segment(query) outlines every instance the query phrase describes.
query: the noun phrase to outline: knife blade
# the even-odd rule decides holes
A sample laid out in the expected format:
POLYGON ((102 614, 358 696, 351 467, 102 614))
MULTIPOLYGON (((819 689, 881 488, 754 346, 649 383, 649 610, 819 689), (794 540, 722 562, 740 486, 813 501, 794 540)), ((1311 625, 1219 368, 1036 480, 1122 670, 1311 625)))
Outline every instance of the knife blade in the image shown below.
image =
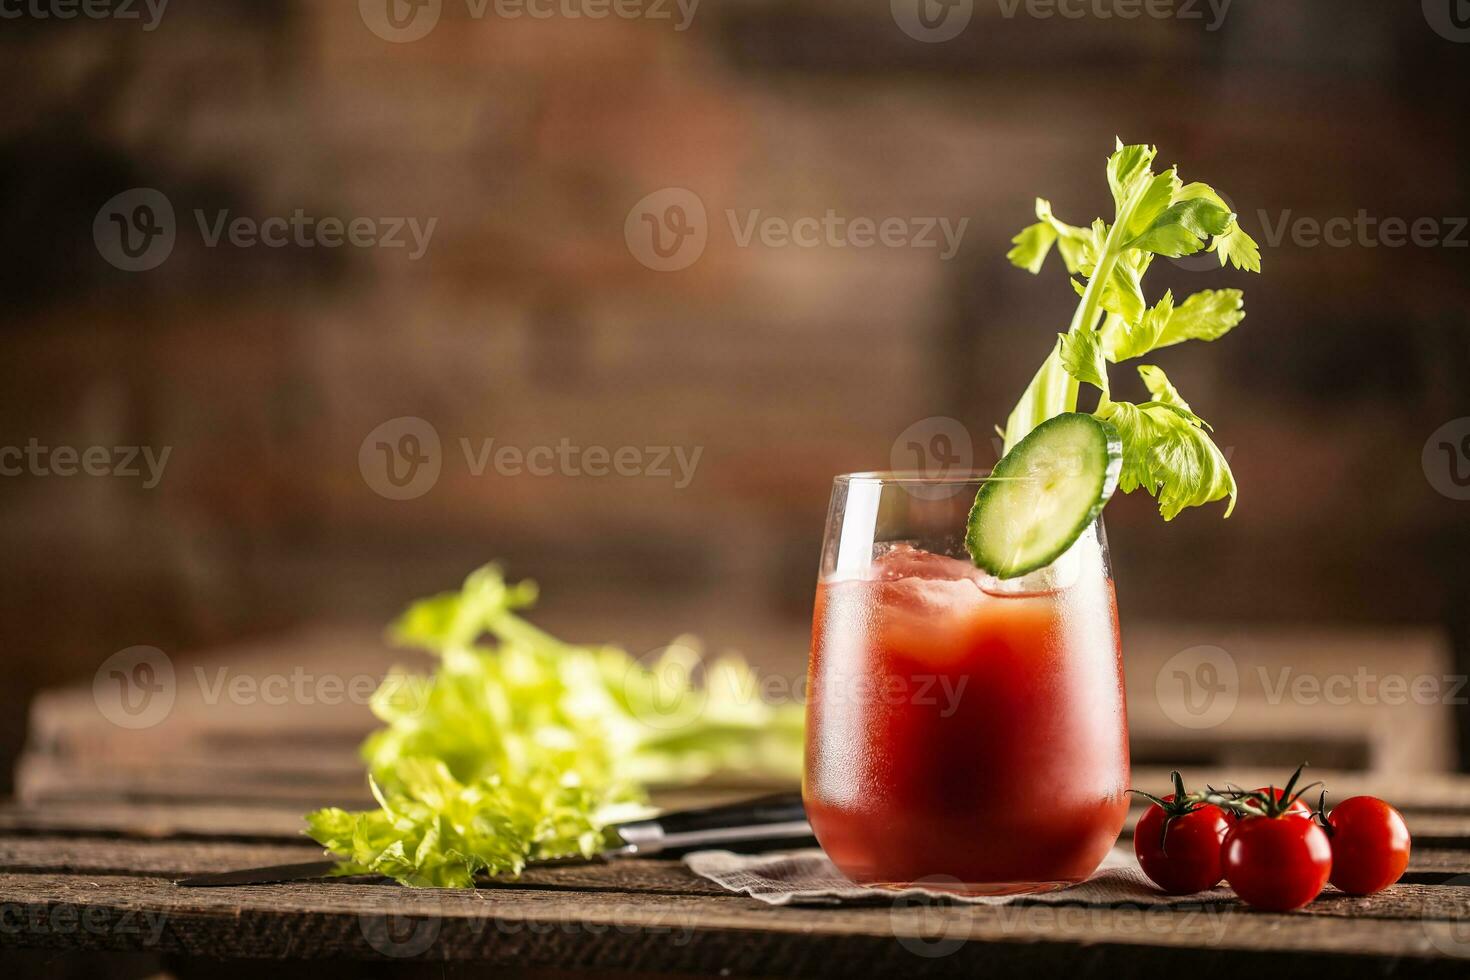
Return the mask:
MULTIPOLYGON (((669 812, 654 817, 621 823, 608 828, 611 845, 588 860, 595 861, 660 854, 674 856, 698 849, 721 848, 750 852, 816 845, 798 793, 782 793, 724 805, 669 812)), ((220 887, 279 883, 326 878, 338 864, 333 858, 313 861, 251 868, 189 877, 175 882, 179 887, 220 887)), ((584 862, 578 857, 529 862, 532 867, 584 862)))

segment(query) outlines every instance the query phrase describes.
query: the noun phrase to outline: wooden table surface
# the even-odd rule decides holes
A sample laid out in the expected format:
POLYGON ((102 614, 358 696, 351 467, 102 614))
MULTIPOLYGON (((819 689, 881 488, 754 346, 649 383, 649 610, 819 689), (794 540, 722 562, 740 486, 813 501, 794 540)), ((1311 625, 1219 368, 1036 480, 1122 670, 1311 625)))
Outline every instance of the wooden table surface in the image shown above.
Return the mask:
MULTIPOLYGON (((1160 970, 1312 969, 1350 975, 1465 975, 1470 968, 1470 778, 1318 772, 1338 800, 1363 791, 1386 797, 1403 808, 1416 841, 1405 881, 1377 896, 1355 899, 1330 890, 1305 910, 1287 915, 1253 912, 1233 900, 1211 903, 970 906, 879 897, 860 907, 773 908, 717 888, 670 859, 542 869, 470 891, 404 888, 388 882, 356 879, 213 889, 180 889, 172 881, 185 875, 315 859, 321 851, 301 836, 301 812, 310 805, 358 802, 362 779, 351 756, 353 726, 270 739, 220 706, 209 725, 160 725, 140 733, 87 725, 76 691, 38 704, 19 799, 0 807, 0 956, 54 979, 58 957, 96 957, 80 976, 101 976, 109 959, 180 976, 224 977, 253 961, 269 961, 274 976, 481 975, 488 964, 502 974, 672 972, 725 976, 914 975, 1046 970, 1101 976, 1140 976, 1160 970)), ((1191 780, 1264 784, 1282 773, 1191 771, 1191 780)), ((749 790, 706 788, 665 798, 674 806, 749 790)), ((1133 784, 1163 790, 1166 771, 1138 769, 1133 784)))

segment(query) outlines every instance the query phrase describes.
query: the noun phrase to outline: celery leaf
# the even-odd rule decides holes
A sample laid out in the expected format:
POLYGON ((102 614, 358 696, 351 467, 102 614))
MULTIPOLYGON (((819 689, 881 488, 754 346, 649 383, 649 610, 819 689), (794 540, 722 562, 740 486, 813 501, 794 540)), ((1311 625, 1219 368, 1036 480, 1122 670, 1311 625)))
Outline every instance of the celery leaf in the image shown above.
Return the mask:
POLYGON ((1062 365, 1068 374, 1080 382, 1088 383, 1106 392, 1108 386, 1102 341, 1099 332, 1088 329, 1080 329, 1060 335, 1059 348, 1062 365))
POLYGON ((1239 289, 1204 290, 1192 295, 1173 311, 1154 346, 1155 348, 1166 347, 1189 340, 1213 341, 1231 330, 1244 319, 1243 294, 1239 289))
POLYGON ((1206 425, 1190 408, 1160 369, 1144 365, 1139 372, 1155 399, 1141 404, 1104 400, 1095 416, 1114 425, 1123 443, 1123 462, 1119 486, 1125 493, 1141 488, 1157 498, 1163 519, 1171 520, 1184 509, 1228 498, 1227 518, 1233 510, 1238 488, 1227 461, 1208 434, 1206 425))
POLYGON ((1056 231, 1046 222, 1038 222, 1022 230, 1012 241, 1014 247, 1007 254, 1007 259, 1017 266, 1035 274, 1039 272, 1058 237, 1056 231))

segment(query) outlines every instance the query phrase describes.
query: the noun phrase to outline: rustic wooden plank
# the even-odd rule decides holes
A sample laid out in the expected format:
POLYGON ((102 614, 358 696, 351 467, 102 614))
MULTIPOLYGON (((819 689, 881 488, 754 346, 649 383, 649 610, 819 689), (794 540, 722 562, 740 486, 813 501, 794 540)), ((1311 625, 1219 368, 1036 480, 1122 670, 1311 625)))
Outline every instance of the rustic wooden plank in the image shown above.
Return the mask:
MULTIPOLYGON (((304 807, 286 802, 244 804, 232 803, 134 803, 123 801, 60 801, 41 805, 27 804, 0 805, 0 832, 39 834, 66 834, 111 837, 137 837, 153 839, 219 839, 263 842, 300 840, 304 807)), ((1470 849, 1470 814, 1464 815, 1407 812, 1406 821, 1419 847, 1470 849)), ((672 801, 673 805, 690 805, 710 799, 708 794, 672 801)), ((726 799, 732 794, 721 790, 714 799, 726 799)), ((1131 822, 1124 832, 1124 841, 1131 839, 1131 822)))
POLYGON ((218 803, 281 803, 303 810, 329 806, 364 808, 374 805, 362 770, 341 775, 284 773, 272 771, 242 772, 223 771, 211 780, 206 774, 208 767, 201 766, 192 774, 181 774, 172 767, 161 769, 118 765, 107 769, 64 766, 27 759, 24 772, 17 777, 25 792, 18 794, 24 802, 37 806, 55 802, 218 803))
MULTIPOLYGON (((169 879, 267 865, 303 862, 320 858, 322 851, 314 843, 284 844, 250 844, 216 841, 148 841, 47 836, 0 837, 0 872, 148 876, 169 879)), ((619 891, 673 894, 730 895, 720 887, 693 874, 678 860, 639 859, 531 869, 519 878, 491 882, 484 887, 526 887, 588 892, 619 891)), ((1405 882, 1414 884, 1470 886, 1470 852, 1416 847, 1405 882)))
POLYGON ((11 873, 63 873, 82 876, 117 875, 158 877, 169 879, 253 867, 310 861, 322 857, 322 848, 309 841, 285 844, 253 844, 229 842, 160 840, 156 841, 120 840, 59 836, 0 836, 0 871, 11 873))
POLYGON ((1436 848, 1417 844, 1412 847, 1409 868, 1409 872, 1443 872, 1453 874, 1470 874, 1470 853, 1465 850, 1436 848))
MULTIPOLYGON (((22 835, 189 841, 228 841, 252 843, 303 843, 302 808, 288 804, 262 805, 214 804, 144 804, 120 802, 59 802, 42 806, 0 805, 0 837, 22 835)), ((1416 843, 1416 853, 1429 850, 1470 852, 1470 816, 1410 814, 1405 817, 1416 843)), ((1125 847, 1131 840, 1131 821, 1121 840, 1125 847)), ((1458 870, 1454 867, 1422 868, 1426 871, 1458 870)))
POLYGON ((1437 920, 1460 924, 1467 929, 1467 941, 1470 941, 1470 888, 1441 885, 1407 884, 1401 883, 1377 894, 1368 896, 1350 896, 1339 892, 1330 885, 1315 901, 1293 914, 1312 917, 1335 917, 1349 919, 1354 923, 1371 919, 1380 920, 1400 919, 1422 921, 1437 920))
POLYGON ((103 774, 117 767, 140 771, 178 770, 180 786, 197 784, 212 773, 245 776, 282 773, 297 781, 362 776, 362 761, 356 752, 362 738, 356 734, 338 740, 322 737, 321 732, 279 732, 280 739, 252 733, 211 733, 210 738, 172 747, 166 758, 146 757, 133 758, 122 752, 75 754, 29 749, 22 765, 41 765, 40 776, 45 777, 45 767, 87 778, 103 774), (300 737, 300 741, 286 749, 276 743, 300 737))
POLYGON ((5 944, 164 951, 216 957, 369 958, 475 960, 505 963, 792 975, 829 974, 834 964, 881 974, 884 970, 964 972, 1009 959, 1034 967, 1077 955, 1081 946, 1097 955, 1136 957, 1148 949, 1193 951, 1243 954, 1353 954, 1373 969, 1406 957, 1420 970, 1470 950, 1461 922, 1432 917, 1355 918, 1350 927, 1328 915, 1265 915, 1230 906, 1190 910, 1059 906, 886 905, 873 908, 770 908, 748 899, 627 894, 596 897, 527 888, 460 892, 341 882, 227 889, 181 889, 157 879, 0 874, 8 926, 0 935, 5 944))
MULTIPOLYGON (((12 873, 22 868, 33 872, 37 881, 56 882, 43 872, 52 867, 87 876, 73 880, 88 885, 109 877, 110 865, 125 867, 130 875, 200 873, 256 864, 298 860, 318 853, 311 845, 280 846, 214 843, 110 841, 45 838, 0 838, 0 868, 12 873)), ((520 882, 474 893, 424 892, 383 885, 395 907, 419 908, 429 895, 431 908, 452 911, 473 895, 500 904, 526 890, 556 891, 577 905, 562 907, 566 921, 558 928, 578 932, 583 921, 596 930, 603 908, 625 905, 631 896, 717 899, 737 903, 761 915, 769 910, 698 880, 674 861, 628 861, 605 866, 547 869, 527 876, 520 882)), ((1330 893, 1295 918, 1328 918, 1356 930, 1362 921, 1448 922, 1451 936, 1456 923, 1470 919, 1470 888, 1401 886, 1379 897, 1356 899, 1330 893)), ((1230 906, 1195 908, 1185 900, 1163 909, 1093 909, 1098 915, 1086 920, 1102 934, 1127 928, 1171 932, 1174 926, 1158 924, 1158 917, 1169 914, 1215 922, 1234 922, 1222 915, 1230 906)), ((281 916, 315 918, 321 904, 322 889, 363 887, 336 881, 329 884, 257 887, 214 891, 215 896, 270 896, 269 906, 281 916)), ((0 883, 0 908, 18 908, 32 900, 32 889, 11 874, 0 883)), ((1064 913, 1049 910, 1024 914, 1016 908, 1008 922, 1020 921, 1043 933, 1064 913)), ((1463 855, 1430 852, 1425 855, 1429 867, 1458 871, 1466 866, 1463 855)), ((946 929, 956 928, 946 919, 940 924, 946 929)), ((765 928, 763 919, 750 928, 765 928)))
POLYGON ((302 809, 286 804, 184 804, 109 802, 62 802, 41 805, 15 804, 0 806, 0 834, 60 834, 157 839, 221 839, 250 842, 301 841, 303 825, 302 809))
MULTIPOLYGON (((303 814, 312 807, 299 801, 277 799, 171 802, 148 800, 103 799, 0 803, 0 833, 61 833, 110 837, 127 836, 154 839, 221 839, 250 841, 299 840, 304 825, 303 814)), ((711 805, 795 788, 790 786, 756 783, 739 786, 713 783, 652 791, 652 805, 667 810, 711 805)))
MULTIPOLYGON (((322 856, 322 849, 307 841, 299 844, 246 844, 229 842, 112 840, 68 837, 0 837, 0 872, 21 873, 61 872, 85 876, 112 875, 149 876, 170 879, 245 868, 310 861, 322 856)), ((724 896, 732 894, 692 873, 677 859, 643 859, 531 869, 518 878, 494 882, 491 887, 529 887, 587 892, 610 891, 724 896)))

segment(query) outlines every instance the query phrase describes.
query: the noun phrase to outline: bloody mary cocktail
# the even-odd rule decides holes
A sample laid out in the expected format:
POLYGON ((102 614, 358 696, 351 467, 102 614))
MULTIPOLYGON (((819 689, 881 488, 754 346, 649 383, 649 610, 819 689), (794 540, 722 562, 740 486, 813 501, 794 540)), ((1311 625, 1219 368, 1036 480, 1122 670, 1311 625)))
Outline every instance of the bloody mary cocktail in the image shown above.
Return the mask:
MULTIPOLYGON (((816 597, 808 692, 808 730, 804 793, 808 817, 823 848, 840 869, 856 882, 900 886, 921 880, 964 892, 997 894, 1050 889, 1083 880, 1093 872, 1118 838, 1128 805, 1129 761, 1115 600, 1099 524, 1047 571, 1016 581, 995 580, 962 557, 947 557, 905 543, 861 542, 868 534, 847 535, 849 547, 871 551, 839 568, 838 545, 830 543, 816 597)), ((909 498, 900 502, 909 513, 943 504, 909 498)))
POLYGON ((1143 279, 1157 259, 1209 254, 1221 265, 1259 273, 1261 251, 1219 191, 1157 165, 1157 147, 1118 141, 1106 165, 1115 217, 1077 225, 1059 220, 1049 199, 1035 198, 1035 220, 1012 239, 1011 264, 1037 275, 1056 254, 1080 300, 1065 333, 1046 336, 1048 354, 998 431, 1001 455, 987 476, 950 475, 953 442, 928 447, 904 434, 893 448, 940 468, 915 474, 861 474, 837 478, 828 517, 816 604, 809 684, 805 801, 817 837, 839 868, 860 882, 896 886, 938 876, 962 891, 1001 893, 1060 887, 1090 875, 1116 839, 1126 812, 1128 752, 1116 610, 1100 515, 1115 492, 1150 494, 1164 519, 1221 500, 1229 517, 1237 496, 1236 480, 1207 423, 1157 364, 1142 361, 1160 349, 1223 338, 1245 317, 1239 288, 1146 294, 1143 279), (1136 361, 1133 391, 1109 377, 1112 366, 1136 361))

